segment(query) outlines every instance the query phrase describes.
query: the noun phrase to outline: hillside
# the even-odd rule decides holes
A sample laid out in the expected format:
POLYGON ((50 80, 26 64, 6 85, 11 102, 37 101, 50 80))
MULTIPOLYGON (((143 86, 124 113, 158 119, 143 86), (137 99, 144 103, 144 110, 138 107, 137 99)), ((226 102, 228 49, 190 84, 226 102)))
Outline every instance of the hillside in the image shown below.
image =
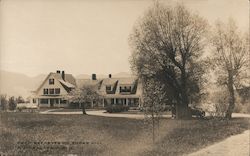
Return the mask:
POLYGON ((34 91, 37 87, 44 79, 47 76, 42 74, 34 77, 30 77, 24 74, 11 72, 1 70, 0 73, 0 94, 6 94, 9 96, 22 96, 25 98, 29 96, 31 91, 34 91))

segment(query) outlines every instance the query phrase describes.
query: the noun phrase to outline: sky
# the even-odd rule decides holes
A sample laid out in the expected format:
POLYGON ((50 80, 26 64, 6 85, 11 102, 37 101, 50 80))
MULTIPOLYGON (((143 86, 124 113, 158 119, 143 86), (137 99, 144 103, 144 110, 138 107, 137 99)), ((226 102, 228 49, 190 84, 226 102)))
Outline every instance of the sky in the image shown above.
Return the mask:
MULTIPOLYGON (((129 56, 131 55, 131 50, 128 44, 128 38, 137 19, 144 14, 145 10, 154 3, 152 0, 20 0, 1 0, 0 5, 0 70, 22 73, 30 76, 34 76, 40 74, 44 74, 58 70, 63 70, 74 75, 85 74, 104 74, 124 72, 130 72, 129 56)), ((249 22, 249 0, 163 0, 165 4, 172 5, 177 2, 182 3, 208 20, 211 25, 218 19, 225 20, 231 17, 235 20, 242 31, 247 31, 249 22)))

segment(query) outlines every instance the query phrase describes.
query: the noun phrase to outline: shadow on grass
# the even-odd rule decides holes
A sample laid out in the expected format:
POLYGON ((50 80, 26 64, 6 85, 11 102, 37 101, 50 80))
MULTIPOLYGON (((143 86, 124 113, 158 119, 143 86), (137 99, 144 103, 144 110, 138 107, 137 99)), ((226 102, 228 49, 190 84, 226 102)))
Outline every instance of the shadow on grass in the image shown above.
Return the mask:
POLYGON ((20 155, 45 155, 49 154, 54 155, 70 154, 85 155, 116 155, 123 150, 126 145, 131 144, 132 140, 137 137, 142 130, 141 126, 144 122, 137 120, 122 118, 108 118, 95 116, 81 115, 46 115, 26 113, 0 113, 0 152, 4 152, 7 154, 12 155, 17 153, 20 155), (60 142, 58 143, 64 142, 68 143, 73 142, 82 142, 84 143, 73 145, 52 145, 50 144, 34 145, 34 142, 60 142), (29 144, 18 145, 19 141, 26 143, 31 143, 29 144), (96 142, 101 144, 91 144, 96 142), (21 150, 15 147, 21 147, 21 150))
POLYGON ((142 156, 153 156, 155 155, 160 156, 164 156, 166 155, 171 156, 175 156, 188 154, 196 151, 207 146, 223 140, 233 135, 239 134, 244 132, 244 131, 249 129, 249 118, 234 118, 231 120, 211 119, 197 120, 197 119, 182 121, 165 120, 162 124, 169 125, 173 126, 170 129, 169 126, 163 126, 164 128, 160 130, 166 131, 160 137, 160 138, 155 144, 152 150, 142 152, 142 156))

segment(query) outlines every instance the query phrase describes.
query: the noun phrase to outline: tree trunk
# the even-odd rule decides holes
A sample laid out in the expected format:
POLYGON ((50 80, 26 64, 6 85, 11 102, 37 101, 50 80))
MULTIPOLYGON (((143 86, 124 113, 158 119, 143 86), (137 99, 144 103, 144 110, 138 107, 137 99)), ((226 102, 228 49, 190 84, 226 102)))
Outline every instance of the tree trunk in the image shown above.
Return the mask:
POLYGON ((185 70, 182 70, 182 79, 180 95, 181 96, 178 102, 177 101, 176 110, 176 119, 189 119, 191 118, 191 114, 188 107, 189 100, 188 99, 186 85, 186 81, 185 70))
POLYGON ((182 98, 181 101, 177 102, 176 107, 176 119, 189 119, 191 118, 191 114, 188 107, 188 99, 185 93, 183 96, 182 94, 182 98))
POLYGON ((82 104, 82 111, 83 115, 86 115, 87 114, 85 108, 85 104, 82 104))
POLYGON ((229 72, 228 86, 229 96, 230 96, 229 99, 229 104, 226 114, 225 118, 226 117, 227 119, 231 119, 232 118, 232 114, 235 106, 235 98, 233 84, 233 77, 231 72, 229 72))
POLYGON ((191 116, 190 112, 188 108, 188 104, 186 104, 178 103, 176 106, 176 119, 190 119, 191 117, 191 116))

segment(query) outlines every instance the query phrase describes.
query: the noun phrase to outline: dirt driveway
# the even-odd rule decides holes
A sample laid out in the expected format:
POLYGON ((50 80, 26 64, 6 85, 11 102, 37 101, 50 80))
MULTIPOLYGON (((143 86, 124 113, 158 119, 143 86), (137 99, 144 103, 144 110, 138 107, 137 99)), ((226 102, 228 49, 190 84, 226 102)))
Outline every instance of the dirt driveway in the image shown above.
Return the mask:
MULTIPOLYGON (((103 110, 92 110, 90 111, 86 110, 86 113, 89 115, 99 116, 108 117, 114 117, 127 118, 138 119, 142 119, 144 118, 144 114, 134 114, 112 113, 104 113, 107 111, 103 110)), ((57 115, 62 114, 82 114, 82 111, 68 112, 57 112, 53 110, 48 110, 46 111, 40 112, 40 114, 59 114, 57 115)), ((172 116, 170 115, 163 115, 163 117, 167 117, 169 118, 172 116)))
POLYGON ((190 156, 230 156, 249 156, 250 154, 250 144, 249 146, 250 141, 249 138, 250 130, 248 130, 244 132, 244 133, 233 136, 230 137, 223 141, 207 147, 189 155, 190 156))

